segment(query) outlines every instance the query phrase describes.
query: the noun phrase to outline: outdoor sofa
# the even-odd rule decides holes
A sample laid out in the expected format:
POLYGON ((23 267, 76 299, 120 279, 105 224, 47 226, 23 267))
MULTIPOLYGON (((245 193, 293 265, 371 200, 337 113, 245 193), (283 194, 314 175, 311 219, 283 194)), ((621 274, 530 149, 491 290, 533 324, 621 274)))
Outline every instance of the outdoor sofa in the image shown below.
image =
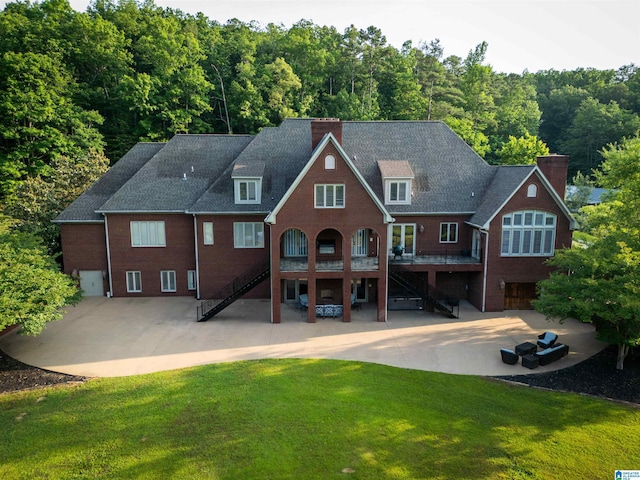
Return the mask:
POLYGON ((539 360, 539 365, 546 365, 551 363, 555 361, 568 354, 569 350, 569 346, 560 343, 553 346, 537 352, 534 354, 539 360))

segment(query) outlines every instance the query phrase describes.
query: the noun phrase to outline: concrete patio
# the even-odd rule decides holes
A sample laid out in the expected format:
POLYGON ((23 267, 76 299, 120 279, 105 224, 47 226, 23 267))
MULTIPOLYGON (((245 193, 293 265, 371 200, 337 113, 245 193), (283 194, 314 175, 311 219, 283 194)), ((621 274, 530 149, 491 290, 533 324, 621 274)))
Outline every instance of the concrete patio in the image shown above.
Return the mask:
POLYGON ((405 368, 460 374, 487 375, 535 374, 561 369, 579 363, 603 349, 607 345, 595 339, 595 328, 570 319, 563 323, 550 322, 534 311, 510 311, 498 313, 482 313, 463 301, 460 307, 460 319, 449 319, 440 314, 417 311, 390 311, 386 323, 375 322, 375 309, 366 307, 353 312, 351 323, 343 323, 340 318, 319 318, 315 324, 306 323, 307 313, 283 304, 282 324, 270 324, 269 300, 239 300, 208 322, 196 323, 196 299, 184 297, 140 298, 120 298, 88 297, 75 307, 68 307, 65 317, 60 321, 49 324, 43 333, 36 337, 21 336, 14 331, 0 337, 0 350, 25 363, 58 372, 93 377, 126 376, 213 363, 266 358, 318 358, 364 361, 405 368), (501 361, 499 349, 534 340, 546 329, 559 334, 559 341, 570 346, 570 354, 549 365, 530 370, 520 365, 507 365, 501 361))

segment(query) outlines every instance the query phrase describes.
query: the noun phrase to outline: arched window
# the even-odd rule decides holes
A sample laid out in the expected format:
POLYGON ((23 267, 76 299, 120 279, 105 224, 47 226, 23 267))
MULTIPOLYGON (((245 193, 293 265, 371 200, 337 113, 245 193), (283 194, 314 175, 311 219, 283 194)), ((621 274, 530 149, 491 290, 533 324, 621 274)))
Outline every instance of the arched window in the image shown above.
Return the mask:
POLYGON ((538 197, 537 196, 537 185, 535 184, 529 184, 527 190, 527 197, 532 198, 538 197))
POLYGON ((556 214, 540 211, 528 210, 512 212, 502 217, 502 235, 501 252, 502 256, 552 256, 554 251, 556 224, 556 214))

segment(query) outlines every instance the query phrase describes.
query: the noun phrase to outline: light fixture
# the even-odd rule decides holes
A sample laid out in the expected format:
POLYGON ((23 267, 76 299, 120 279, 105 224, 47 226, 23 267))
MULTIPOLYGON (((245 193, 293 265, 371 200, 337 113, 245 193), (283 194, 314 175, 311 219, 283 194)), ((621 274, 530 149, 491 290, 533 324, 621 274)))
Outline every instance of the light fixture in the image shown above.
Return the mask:
POLYGON ((502 278, 499 281, 500 290, 504 292, 506 284, 504 280, 502 278))
POLYGON ((424 233, 424 226, 423 224, 419 224, 418 229, 419 233, 424 233))

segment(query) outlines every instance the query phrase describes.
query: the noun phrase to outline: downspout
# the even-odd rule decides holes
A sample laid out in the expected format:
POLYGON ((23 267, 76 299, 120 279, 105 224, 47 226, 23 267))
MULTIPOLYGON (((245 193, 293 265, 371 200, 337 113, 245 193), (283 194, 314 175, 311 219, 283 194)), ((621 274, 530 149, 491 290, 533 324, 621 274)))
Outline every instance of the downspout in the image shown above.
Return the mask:
POLYGON ((109 235, 107 215, 103 213, 105 228, 106 249, 108 266, 109 288, 109 297, 113 297, 112 267, 111 263, 110 246, 109 235))
POLYGON ((483 280, 482 305, 482 312, 484 313, 486 309, 486 302, 487 280, 488 254, 488 247, 489 231, 487 230, 479 229, 479 231, 485 235, 485 246, 484 257, 483 280))
POLYGON ((196 299, 200 301, 200 284, 199 263, 199 257, 198 238, 198 234, 197 221, 196 214, 193 214, 194 226, 194 232, 195 252, 196 286, 196 299))
MULTIPOLYGON (((273 259, 273 232, 272 225, 269 223, 266 224, 269 225, 269 234, 270 238, 269 245, 270 246, 269 251, 270 273, 269 277, 270 281, 270 295, 271 299, 270 306, 270 323, 274 324, 273 304, 274 302, 273 288, 274 284, 273 259)), ((280 312, 280 316, 282 315, 280 312)))

